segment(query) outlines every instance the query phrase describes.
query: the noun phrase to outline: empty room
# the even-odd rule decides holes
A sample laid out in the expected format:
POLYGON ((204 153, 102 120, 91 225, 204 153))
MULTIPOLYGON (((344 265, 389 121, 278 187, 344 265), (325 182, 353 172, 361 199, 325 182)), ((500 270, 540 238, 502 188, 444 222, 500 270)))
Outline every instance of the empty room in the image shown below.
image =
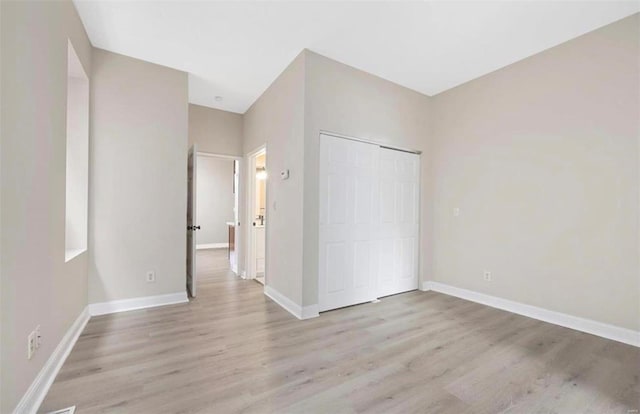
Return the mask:
POLYGON ((0 414, 435 413, 557 413, 628 414, 640 411, 640 1, 356 1, 0 0, 0 414))

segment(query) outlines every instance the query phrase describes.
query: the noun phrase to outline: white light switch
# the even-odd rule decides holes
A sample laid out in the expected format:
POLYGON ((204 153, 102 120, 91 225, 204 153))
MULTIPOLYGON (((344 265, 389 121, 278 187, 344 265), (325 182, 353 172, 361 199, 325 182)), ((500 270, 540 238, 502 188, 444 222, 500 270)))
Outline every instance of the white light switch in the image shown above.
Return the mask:
POLYGON ((456 207, 454 208, 453 209, 453 216, 456 217, 460 216, 460 208, 456 207))

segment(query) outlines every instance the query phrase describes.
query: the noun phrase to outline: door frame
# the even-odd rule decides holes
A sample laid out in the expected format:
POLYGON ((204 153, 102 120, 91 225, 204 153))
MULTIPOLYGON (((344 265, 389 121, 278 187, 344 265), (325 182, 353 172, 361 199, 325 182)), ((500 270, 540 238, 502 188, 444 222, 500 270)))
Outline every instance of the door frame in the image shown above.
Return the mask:
MULTIPOLYGON (((253 228, 254 214, 253 210, 256 196, 256 157, 264 153, 267 157, 265 166, 268 166, 268 156, 266 143, 246 155, 247 160, 246 165, 247 188, 245 205, 246 221, 246 238, 245 273, 243 277, 247 279, 256 279, 255 252, 255 244, 253 228)), ((265 213, 265 257, 264 286, 267 287, 267 275, 268 227, 269 215, 265 213)), ((268 176, 265 188, 265 206, 268 206, 269 200, 268 181, 271 177, 268 176)))
MULTIPOLYGON (((197 159, 198 156, 218 158, 232 160, 238 162, 238 187, 236 188, 235 201, 234 199, 235 206, 235 210, 234 218, 236 230, 236 269, 231 269, 235 274, 239 274, 239 259, 241 256, 242 243, 238 242, 238 234, 241 232, 238 230, 240 219, 240 184, 242 181, 241 175, 243 159, 241 156, 237 156, 200 151, 195 147, 194 155, 197 159)), ((196 204, 193 208, 197 210, 197 181, 194 189, 196 204)), ((194 251, 197 252, 196 245, 197 247, 197 232, 194 232, 194 251)), ((194 253, 193 266, 195 272, 196 266, 197 254, 194 253)), ((195 174, 197 175, 197 161, 195 174)))

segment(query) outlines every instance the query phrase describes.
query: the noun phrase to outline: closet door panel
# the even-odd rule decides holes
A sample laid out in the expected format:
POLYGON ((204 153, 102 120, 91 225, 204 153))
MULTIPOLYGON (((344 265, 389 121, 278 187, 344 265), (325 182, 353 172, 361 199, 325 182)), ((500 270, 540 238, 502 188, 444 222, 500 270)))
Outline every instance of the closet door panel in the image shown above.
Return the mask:
POLYGON ((377 243, 375 239, 375 225, 378 220, 378 146, 329 136, 320 135, 320 177, 319 278, 318 283, 320 312, 370 301, 377 297, 376 285, 377 277, 376 261, 377 243))
POLYGON ((417 289, 418 285, 419 221, 419 156, 411 153, 381 148, 379 153, 381 169, 379 201, 380 211, 379 221, 377 227, 377 237, 381 244, 381 253, 378 260, 379 269, 378 296, 382 297, 417 289))

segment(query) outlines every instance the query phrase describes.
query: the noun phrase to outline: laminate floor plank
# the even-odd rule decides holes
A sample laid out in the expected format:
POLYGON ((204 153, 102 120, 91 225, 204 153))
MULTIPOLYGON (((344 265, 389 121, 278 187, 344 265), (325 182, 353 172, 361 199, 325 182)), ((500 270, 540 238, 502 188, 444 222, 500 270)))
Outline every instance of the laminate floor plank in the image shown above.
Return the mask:
POLYGON ((188 303, 101 316, 91 318, 57 377, 41 407, 42 413, 76 404, 78 414, 109 413, 157 414, 168 413, 448 413, 632 413, 640 408, 640 349, 438 293, 416 291, 384 298, 380 301, 323 313, 319 318, 299 321, 264 295, 262 284, 240 279, 228 270, 226 250, 200 250, 198 254, 198 297, 188 303))

